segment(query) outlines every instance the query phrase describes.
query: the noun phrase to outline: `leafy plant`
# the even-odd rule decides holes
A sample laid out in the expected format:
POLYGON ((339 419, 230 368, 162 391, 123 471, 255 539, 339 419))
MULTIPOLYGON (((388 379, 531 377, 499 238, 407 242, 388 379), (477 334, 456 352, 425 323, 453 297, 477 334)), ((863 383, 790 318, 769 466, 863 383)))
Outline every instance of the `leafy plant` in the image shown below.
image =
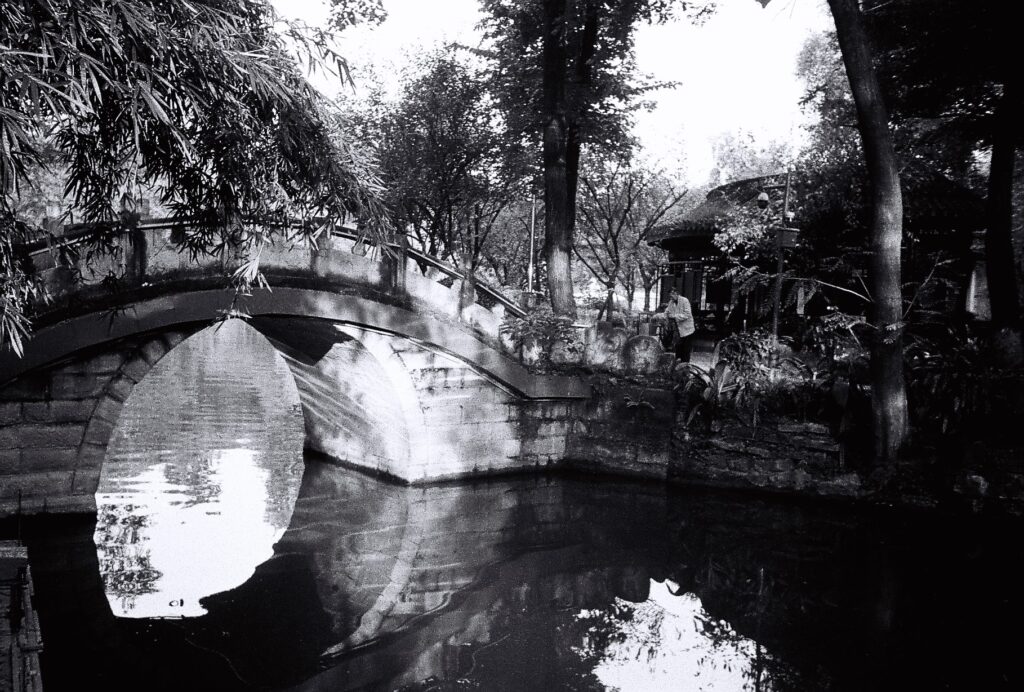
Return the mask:
POLYGON ((550 364, 551 351, 556 342, 563 341, 568 343, 570 347, 582 347, 582 342, 570 318, 555 314, 550 305, 541 304, 529 310, 523 317, 508 314, 500 330, 502 334, 508 334, 516 352, 531 343, 537 343, 541 350, 543 363, 550 364))
POLYGON ((700 420, 705 431, 710 432, 715 421, 733 412, 742 386, 732 366, 728 362, 720 361, 710 372, 690 363, 683 364, 680 370, 689 377, 676 389, 682 391, 687 411, 684 426, 689 429, 696 420, 700 420))
POLYGON ((1024 370, 1017 368, 1004 368, 994 365, 986 342, 982 338, 950 332, 942 339, 926 339, 912 333, 908 336, 909 343, 904 353, 908 377, 908 405, 912 423, 921 435, 936 438, 952 435, 978 439, 1014 435, 1017 429, 1014 419, 1021 406, 1021 393, 1024 389, 1024 370))
POLYGON ((714 421, 733 415, 754 428, 767 417, 796 417, 802 419, 825 419, 831 407, 831 396, 836 374, 829 370, 822 371, 794 355, 786 355, 790 348, 784 343, 777 347, 768 333, 754 332, 734 335, 720 342, 716 350, 717 365, 709 372, 691 364, 684 365, 682 371, 689 377, 681 387, 688 406, 688 413, 685 425, 689 428, 696 420, 701 420, 705 429, 710 430, 714 421))

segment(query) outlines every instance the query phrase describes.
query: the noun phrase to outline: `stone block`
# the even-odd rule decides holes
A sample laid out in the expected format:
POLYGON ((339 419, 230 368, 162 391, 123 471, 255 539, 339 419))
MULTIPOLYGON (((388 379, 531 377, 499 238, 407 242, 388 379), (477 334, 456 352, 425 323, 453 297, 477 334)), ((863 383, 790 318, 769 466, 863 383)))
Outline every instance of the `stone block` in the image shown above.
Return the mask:
POLYGON ((83 422, 89 419, 93 411, 94 401, 90 399, 84 400, 64 401, 57 400, 45 402, 27 402, 23 405, 24 421, 29 422, 60 423, 65 422, 83 422))
POLYGON ((0 449, 0 477, 6 474, 13 473, 21 470, 21 450, 16 448, 11 449, 0 449))
POLYGON ((75 495, 83 495, 87 494, 92 495, 97 491, 100 478, 100 471, 97 467, 96 469, 80 469, 75 472, 72 481, 72 493, 75 495))
POLYGON ((0 480, 0 498, 11 499, 21 497, 25 499, 35 496, 42 498, 58 498, 70 494, 72 472, 68 471, 52 471, 37 473, 24 473, 6 476, 0 480))
POLYGON ((78 458, 78 469, 97 469, 102 466, 103 461, 106 457, 106 445, 89 442, 84 442, 79 449, 78 458))
POLYGON ((111 373, 117 371, 124 363, 126 356, 123 352, 115 352, 96 355, 83 363, 87 372, 100 373, 111 373))
POLYGON ((115 427, 115 422, 96 417, 90 421, 82 440, 89 443, 107 445, 115 427))
POLYGON ((34 449, 50 447, 61 447, 76 446, 80 444, 84 433, 84 424, 23 424, 0 429, 0 448, 11 449, 11 448, 34 449))
POLYGON ((745 443, 735 440, 719 438, 713 438, 709 440, 709 444, 714 447, 723 450, 743 454, 747 452, 745 443))
POLYGON ((804 423, 779 424, 776 429, 781 433, 790 434, 806 434, 829 435, 829 430, 827 426, 821 424, 808 422, 804 423))
POLYGON ((155 365, 167 352, 167 347, 159 338, 148 342, 140 349, 142 357, 151 365, 155 365))
POLYGON ((839 443, 830 438, 826 440, 812 439, 804 439, 800 441, 800 445, 805 449, 826 453, 834 454, 838 454, 841 448, 839 443))
POLYGON ((537 438, 555 436, 564 436, 569 432, 570 422, 564 421, 546 421, 539 424, 536 434, 537 438))
POLYGON ((24 426, 20 424, 0 427, 0 450, 21 449, 20 434, 24 426))
POLYGON ((626 341, 623 350, 623 365, 627 370, 641 374, 653 374, 658 372, 659 360, 665 352, 656 338, 648 336, 633 336, 626 341))
POLYGON ((106 396, 121 402, 125 402, 136 384, 134 380, 120 373, 110 382, 105 391, 106 396))
POLYGON ((21 468, 25 472, 38 472, 62 470, 70 471, 74 468, 78 454, 78 446, 73 447, 55 447, 35 449, 27 449, 22 452, 21 468))
POLYGON ((51 384, 51 395, 53 399, 66 400, 77 400, 93 398, 99 396, 103 391, 110 379, 110 374, 69 373, 65 372, 55 372, 51 384))
POLYGON ((0 402, 0 426, 21 422, 22 418, 22 404, 19 402, 0 402))
POLYGON ((111 397, 103 397, 94 407, 92 413, 91 418, 114 422, 118 420, 123 404, 123 402, 111 397))
POLYGON ((526 455, 535 455, 539 457, 551 460, 560 460, 566 457, 567 446, 565 437, 554 437, 526 439, 522 441, 519 454, 526 455))
POLYGON ((153 367, 144 358, 135 358, 124 365, 121 369, 120 374, 130 379, 136 383, 140 382, 153 367))
POLYGON ((609 370, 621 370, 623 357, 622 350, 629 337, 628 333, 625 329, 617 328, 603 330, 599 328, 593 340, 585 348, 583 362, 594 367, 609 370))

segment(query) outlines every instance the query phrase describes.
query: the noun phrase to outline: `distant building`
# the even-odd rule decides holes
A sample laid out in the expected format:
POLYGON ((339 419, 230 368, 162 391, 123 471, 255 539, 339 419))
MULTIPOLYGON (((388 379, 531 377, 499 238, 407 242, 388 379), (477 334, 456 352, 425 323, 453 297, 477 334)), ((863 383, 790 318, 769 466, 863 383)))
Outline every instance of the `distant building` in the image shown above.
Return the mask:
MULTIPOLYGON (((981 317, 985 312, 968 301, 976 300, 981 290, 969 290, 970 276, 979 276, 979 257, 972 250, 972 238, 984 229, 984 208, 982 199, 972 191, 924 165, 911 163, 901 171, 904 203, 904 236, 903 259, 905 280, 928 275, 939 255, 952 261, 942 265, 932 278, 939 278, 921 296, 935 312, 981 317)), ((738 307, 740 313, 747 313, 745 306, 739 306, 730 282, 718 279, 728 266, 728 260, 713 241, 716 234, 725 228, 740 208, 756 209, 758 195, 769 189, 774 200, 781 199, 785 173, 735 181, 712 189, 703 202, 675 222, 655 229, 648 242, 667 251, 669 256, 660 288, 660 303, 666 302, 673 286, 689 299, 696 312, 722 329, 726 314, 738 307)), ((838 235, 839 231, 820 217, 801 234, 811 243, 827 234, 838 235)), ((864 249, 864 239, 857 238, 862 247, 853 250, 847 260, 866 273, 869 253, 864 249)), ((798 209, 800 198, 809 192, 794 181, 792 205, 798 209)), ((798 215, 793 225, 802 227, 809 222, 798 215)))

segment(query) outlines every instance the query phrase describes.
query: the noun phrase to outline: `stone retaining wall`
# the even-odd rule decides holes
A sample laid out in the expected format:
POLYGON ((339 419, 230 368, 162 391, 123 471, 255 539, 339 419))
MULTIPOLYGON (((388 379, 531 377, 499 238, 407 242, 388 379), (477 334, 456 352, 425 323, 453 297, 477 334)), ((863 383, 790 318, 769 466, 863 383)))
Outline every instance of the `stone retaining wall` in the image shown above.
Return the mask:
POLYGON ((731 422, 712 434, 702 435, 681 434, 677 436, 674 453, 668 472, 669 479, 680 482, 739 488, 755 488, 765 490, 814 494, 826 496, 857 497, 864 493, 859 475, 847 468, 842 447, 830 434, 826 426, 815 423, 768 423, 753 427, 731 422))
POLYGON ((570 367, 583 366, 593 371, 616 374, 658 378, 671 376, 678 362, 671 352, 666 352, 657 338, 649 335, 635 334, 626 329, 607 322, 602 322, 588 328, 580 330, 579 339, 575 341, 557 340, 550 348, 550 354, 543 353, 543 347, 534 339, 530 339, 517 349, 507 335, 502 334, 502 344, 507 352, 514 355, 527 366, 536 366, 546 361, 557 367, 570 367))
POLYGON ((90 511, 107 445, 123 405, 132 389, 167 352, 187 336, 188 332, 175 331, 156 336, 143 335, 117 343, 115 348, 99 352, 81 353, 49 369, 24 376, 0 389, 0 515, 17 512, 53 511, 57 512, 90 511))

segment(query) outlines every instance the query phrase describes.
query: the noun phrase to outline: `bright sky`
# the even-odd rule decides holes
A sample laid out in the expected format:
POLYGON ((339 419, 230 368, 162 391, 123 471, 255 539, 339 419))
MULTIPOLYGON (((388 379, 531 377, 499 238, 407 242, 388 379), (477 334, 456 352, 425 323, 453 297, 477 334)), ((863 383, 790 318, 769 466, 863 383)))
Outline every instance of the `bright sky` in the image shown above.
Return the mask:
MULTIPOLYGON (((807 36, 832 25, 824 0, 774 0, 764 10, 756 0, 718 0, 718 12, 701 26, 694 26, 684 19, 660 26, 641 26, 636 37, 638 68, 659 81, 678 81, 679 87, 655 94, 656 110, 638 116, 637 131, 647 156, 669 170, 680 170, 691 185, 704 184, 713 166, 712 141, 722 133, 750 133, 758 144, 776 140, 800 145, 804 120, 798 104, 803 87, 795 76, 796 58, 807 36)), ((370 64, 378 75, 396 75, 408 55, 451 41, 474 45, 480 42, 477 24, 481 16, 477 0, 383 0, 390 17, 380 27, 348 30, 340 45, 356 76, 370 64)), ((325 0, 271 0, 281 14, 317 25, 325 22, 329 12, 325 0)))

